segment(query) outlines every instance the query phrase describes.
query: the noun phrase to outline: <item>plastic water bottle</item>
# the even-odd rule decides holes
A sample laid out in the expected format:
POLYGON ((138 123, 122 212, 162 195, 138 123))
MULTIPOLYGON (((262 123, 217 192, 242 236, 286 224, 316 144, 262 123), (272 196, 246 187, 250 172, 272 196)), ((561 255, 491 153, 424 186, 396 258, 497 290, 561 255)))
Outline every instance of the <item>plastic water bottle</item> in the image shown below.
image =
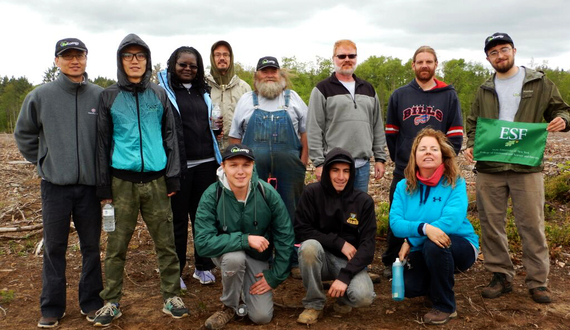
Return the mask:
POLYGON ((392 299, 395 301, 400 301, 404 300, 404 292, 405 294, 404 285, 404 281, 403 270, 404 272, 403 263, 397 257, 392 266, 392 299))
POLYGON ((243 317, 247 315, 248 313, 247 307, 245 303, 241 303, 236 310, 236 314, 241 317, 243 317))
POLYGON ((103 230, 106 232, 111 232, 115 231, 115 217, 114 206, 110 203, 108 203, 104 205, 103 210, 103 230))
POLYGON ((222 114, 220 106, 218 104, 214 104, 212 109, 211 116, 211 124, 212 130, 218 130, 221 128, 214 122, 217 120, 222 116, 222 114))

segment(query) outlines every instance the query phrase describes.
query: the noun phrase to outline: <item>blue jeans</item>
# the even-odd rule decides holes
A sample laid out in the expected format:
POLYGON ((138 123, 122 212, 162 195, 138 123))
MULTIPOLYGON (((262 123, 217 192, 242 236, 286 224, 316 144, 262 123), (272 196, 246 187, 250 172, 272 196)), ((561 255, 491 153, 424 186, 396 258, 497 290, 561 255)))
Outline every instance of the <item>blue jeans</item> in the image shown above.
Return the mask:
POLYGON ((99 201, 96 196, 96 190, 94 186, 77 185, 58 185, 42 180, 41 185, 44 248, 42 276, 42 291, 40 299, 42 317, 61 317, 66 310, 66 255, 71 218, 78 233, 82 258, 81 276, 78 289, 80 309, 84 312, 89 312, 103 307, 103 301, 99 296, 99 292, 103 289, 99 246, 101 229, 101 210, 99 201))
POLYGON ((404 265, 405 296, 409 298, 420 296, 427 296, 433 302, 433 308, 450 314, 456 310, 456 306, 453 288, 454 286, 454 271, 465 271, 475 262, 475 253, 472 245, 465 239, 459 236, 449 235, 452 243, 449 248, 440 248, 428 238, 424 243, 421 251, 414 251, 409 254, 408 259, 411 269, 404 265))
POLYGON ((364 192, 368 193, 368 188, 370 173, 370 163, 368 160, 364 165, 360 167, 355 169, 355 175, 354 188, 355 188, 364 192))
MULTIPOLYGON (((304 307, 319 310, 323 310, 326 300, 326 293, 323 290, 322 280, 335 280, 339 274, 340 270, 346 266, 348 262, 346 259, 338 257, 325 250, 319 242, 310 238, 302 243, 298 253, 299 257, 299 266, 303 280, 303 284, 307 292, 302 301, 304 307)), ((354 307, 360 307, 369 306, 373 301, 376 296, 372 282, 367 272, 364 269, 357 274, 351 280, 344 295, 338 299, 342 304, 354 307)))

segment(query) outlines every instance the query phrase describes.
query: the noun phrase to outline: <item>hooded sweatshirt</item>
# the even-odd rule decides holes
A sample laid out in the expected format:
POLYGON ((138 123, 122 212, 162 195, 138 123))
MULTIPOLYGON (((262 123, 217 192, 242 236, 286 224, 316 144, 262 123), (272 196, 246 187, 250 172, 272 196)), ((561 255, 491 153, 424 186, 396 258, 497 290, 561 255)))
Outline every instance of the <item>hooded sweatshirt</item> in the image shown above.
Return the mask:
POLYGON ((211 185, 203 194, 199 204, 194 225, 196 234, 194 243, 197 251, 201 256, 210 258, 219 257, 225 253, 243 250, 249 256, 254 259, 266 262, 273 256, 272 268, 262 271, 267 282, 274 289, 288 277, 290 269, 290 257, 293 251, 294 235, 290 219, 286 208, 281 198, 275 189, 268 183, 259 179, 254 169, 245 202, 238 201, 230 187, 224 172, 220 166, 218 170, 219 181, 211 185), (270 243, 269 247, 261 253, 249 247, 248 238, 250 234, 264 236, 270 243), (260 190, 255 187, 262 183, 265 194, 265 199, 260 190), (218 188, 222 188, 222 193, 219 199, 217 194, 218 188))
POLYGON ((321 181, 306 186, 297 205, 294 224, 296 239, 301 242, 310 239, 317 240, 326 251, 342 258, 346 258, 341 251, 346 241, 357 249, 356 254, 338 274, 337 279, 348 285, 353 277, 373 261, 375 249, 376 220, 373 199, 367 194, 359 190, 354 189, 355 163, 349 152, 339 148, 333 148, 327 155, 324 162, 321 181), (350 175, 347 183, 343 191, 337 192, 332 183, 330 176, 330 166, 340 159, 350 161, 350 175))
POLYGON ((112 198, 111 185, 111 175, 123 180, 134 182, 149 182, 165 175, 168 193, 179 191, 180 159, 176 130, 175 118, 164 89, 151 82, 152 67, 149 47, 136 34, 129 34, 121 42, 117 52, 117 68, 118 82, 102 92, 99 106, 97 159, 98 173, 97 183, 98 189, 98 196, 103 199, 112 198), (132 83, 128 78, 123 67, 121 54, 125 48, 133 45, 141 46, 147 53, 146 70, 140 83, 132 83))
POLYGON ((213 44, 211 48, 210 61, 210 73, 206 78, 208 85, 212 88, 211 93, 212 103, 218 105, 222 111, 224 132, 221 148, 225 148, 228 144, 228 135, 230 131, 233 117, 236 105, 242 95, 251 91, 251 86, 234 74, 234 56, 232 48, 228 42, 222 40, 213 44), (214 56, 214 50, 221 45, 225 46, 229 49, 230 56, 227 70, 225 75, 222 75, 216 64, 214 56))

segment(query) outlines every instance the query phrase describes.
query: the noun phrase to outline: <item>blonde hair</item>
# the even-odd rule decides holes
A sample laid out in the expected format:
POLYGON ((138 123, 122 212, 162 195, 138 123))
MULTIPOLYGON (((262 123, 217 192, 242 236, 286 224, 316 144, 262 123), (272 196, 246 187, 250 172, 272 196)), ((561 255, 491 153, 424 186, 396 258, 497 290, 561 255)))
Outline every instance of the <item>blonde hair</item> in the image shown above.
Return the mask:
POLYGON ((333 58, 336 54, 336 50, 340 47, 342 46, 345 47, 352 47, 356 50, 355 51, 357 50, 356 45, 353 41, 347 39, 343 39, 335 42, 333 49, 333 58))
POLYGON ((415 63, 417 55, 424 52, 432 54, 434 56, 435 62, 438 62, 437 56, 435 51, 432 47, 425 45, 420 47, 415 51, 415 52, 413 56, 413 61, 411 62, 415 63))
POLYGON ((412 147, 408 164, 404 171, 407 186, 406 190, 411 193, 418 189, 418 181, 416 175, 418 169, 416 161, 416 152, 421 140, 425 137, 432 137, 436 139, 440 147, 442 155, 442 161, 445 168, 443 176, 446 178, 446 185, 451 185, 454 189, 457 180, 460 176, 459 168, 455 160, 455 151, 443 132, 435 130, 429 127, 426 127, 419 132, 414 140, 412 147))

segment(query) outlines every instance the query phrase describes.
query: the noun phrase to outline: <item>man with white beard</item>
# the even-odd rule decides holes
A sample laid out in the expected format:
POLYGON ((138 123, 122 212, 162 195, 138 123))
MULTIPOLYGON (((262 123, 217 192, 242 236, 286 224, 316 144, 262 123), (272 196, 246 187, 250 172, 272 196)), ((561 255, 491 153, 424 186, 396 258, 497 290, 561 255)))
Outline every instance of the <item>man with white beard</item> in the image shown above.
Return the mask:
POLYGON ((268 55, 259 59, 254 78, 254 91, 244 94, 237 103, 229 135, 231 144, 242 143, 253 149, 256 156, 256 168, 259 178, 272 184, 279 193, 287 208, 291 221, 294 217, 295 208, 303 190, 306 167, 308 160, 308 150, 306 129, 307 107, 305 103, 295 91, 287 89, 288 81, 286 73, 282 71, 276 58, 268 55))
POLYGON ((370 158, 374 156, 375 162, 374 170, 376 179, 382 178, 385 170, 384 164, 387 158, 384 150, 386 143, 380 106, 378 98, 373 86, 369 83, 357 77, 354 73, 357 61, 357 51, 355 43, 350 40, 338 40, 333 47, 333 59, 335 71, 331 76, 318 83, 312 92, 310 98, 307 124, 309 133, 308 137, 309 141, 310 157, 316 169, 316 176, 319 181, 325 157, 329 150, 337 147, 347 150, 355 160, 356 169, 354 187, 367 193, 370 173, 370 158))

